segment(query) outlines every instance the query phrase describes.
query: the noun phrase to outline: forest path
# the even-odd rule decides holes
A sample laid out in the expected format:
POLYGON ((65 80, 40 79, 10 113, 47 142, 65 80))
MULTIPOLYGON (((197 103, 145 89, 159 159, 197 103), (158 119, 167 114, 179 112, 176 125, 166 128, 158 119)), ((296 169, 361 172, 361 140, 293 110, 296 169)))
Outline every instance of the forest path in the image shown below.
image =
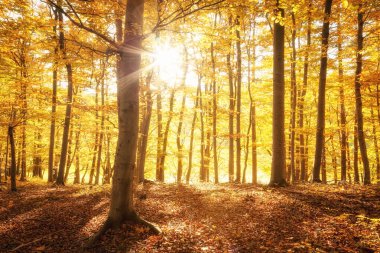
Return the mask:
MULTIPOLYGON (((90 252, 313 252, 380 252, 380 186, 365 187, 355 186, 300 185, 283 188, 254 187, 250 185, 217 185, 207 184, 192 186, 149 183, 137 187, 136 196, 136 207, 139 214, 144 218, 159 225, 163 232, 160 236, 151 235, 146 228, 128 224, 117 230, 110 230, 90 252)), ((17 193, 11 193, 3 188, 0 192, 0 252, 84 252, 80 247, 85 240, 100 228, 106 217, 109 203, 109 186, 77 186, 55 187, 40 183, 22 183, 17 193)))

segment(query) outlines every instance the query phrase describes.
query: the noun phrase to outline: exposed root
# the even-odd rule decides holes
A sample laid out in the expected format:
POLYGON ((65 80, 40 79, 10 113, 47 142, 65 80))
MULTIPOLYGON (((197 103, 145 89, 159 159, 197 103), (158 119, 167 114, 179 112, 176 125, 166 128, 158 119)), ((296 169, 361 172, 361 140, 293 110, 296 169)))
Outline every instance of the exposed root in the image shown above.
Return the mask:
POLYGON ((85 248, 90 248, 94 246, 96 242, 100 239, 100 237, 106 233, 109 228, 111 228, 112 224, 111 220, 109 219, 107 219, 99 231, 88 239, 88 241, 82 246, 85 248))
POLYGON ((143 219, 137 215, 136 216, 136 222, 139 223, 140 223, 148 227, 154 234, 158 235, 162 233, 161 229, 156 225, 143 219))
MULTIPOLYGON (((107 230, 114 226, 116 226, 115 225, 110 218, 108 218, 103 225, 99 231, 88 239, 88 240, 83 246, 84 249, 86 249, 94 247, 96 243, 101 237, 103 235, 107 232, 107 230)), ((140 217, 135 213, 133 213, 130 217, 126 219, 126 221, 130 221, 137 224, 141 224, 148 227, 153 233, 157 235, 162 233, 161 229, 159 227, 152 223, 145 220, 140 217)))

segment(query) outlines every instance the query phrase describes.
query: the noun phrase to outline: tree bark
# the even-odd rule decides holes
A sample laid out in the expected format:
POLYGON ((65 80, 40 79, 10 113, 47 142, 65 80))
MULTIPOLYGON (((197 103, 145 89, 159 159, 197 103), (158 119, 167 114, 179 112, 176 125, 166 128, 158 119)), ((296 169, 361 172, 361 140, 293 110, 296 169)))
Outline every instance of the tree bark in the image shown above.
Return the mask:
POLYGON ((8 127, 8 137, 10 142, 11 158, 10 176, 11 178, 11 191, 17 191, 16 182, 16 157, 15 152, 16 152, 15 148, 14 131, 14 127, 10 125, 8 127))
MULTIPOLYGON (((66 165, 68 141, 70 126, 71 116, 73 97, 73 82, 72 67, 71 63, 66 63, 67 79, 68 84, 67 89, 67 100, 65 117, 63 135, 62 139, 61 152, 59 167, 57 179, 56 184, 60 185, 64 185, 64 172, 66 165)), ((65 45, 65 40, 63 28, 63 15, 60 10, 58 14, 59 24, 59 42, 60 50, 63 55, 63 60, 66 62, 67 60, 65 45)))
POLYGON ((362 4, 359 4, 358 11, 357 20, 358 24, 357 37, 357 54, 356 63, 357 63, 355 75, 355 89, 356 111, 357 121, 358 141, 361 155, 363 164, 364 179, 363 183, 366 185, 371 184, 370 170, 365 138, 363 127, 363 117, 362 106, 361 85, 362 63, 363 37, 363 28, 364 24, 363 15, 362 4))
POLYGON ((236 104, 236 177, 235 181, 239 183, 241 182, 241 96, 242 74, 242 68, 241 45, 241 40, 240 33, 239 28, 240 30, 240 25, 239 16, 237 16, 236 21, 235 23, 237 27, 236 32, 236 37, 237 39, 236 44, 237 66, 237 75, 236 104))
POLYGON ((212 102, 213 106, 212 121, 212 125, 213 147, 213 154, 214 176, 214 180, 215 184, 219 184, 219 172, 218 167, 217 146, 217 107, 218 109, 217 100, 217 95, 216 72, 215 55, 214 48, 214 44, 212 41, 211 45, 211 49, 212 71, 212 92, 213 98, 212 102))
POLYGON ((298 105, 299 117, 298 126, 300 130, 300 137, 299 135, 300 143, 300 153, 301 159, 300 157, 301 173, 301 181, 303 182, 307 181, 308 170, 307 165, 307 159, 305 138, 304 119, 304 106, 308 83, 309 59, 309 52, 311 44, 311 14, 312 2, 313 1, 309 0, 308 9, 307 33, 307 43, 305 53, 303 69, 303 82, 302 87, 300 91, 299 101, 298 105))
MULTIPOLYGON (((285 161, 286 157, 285 150, 285 128, 284 124, 285 116, 284 104, 285 96, 284 63, 284 41, 285 31, 284 26, 279 22, 283 22, 283 20, 274 21, 273 44, 273 111, 272 134, 272 158, 270 186, 281 186, 286 185, 285 174, 285 161)), ((281 19, 284 17, 284 10, 280 6, 279 0, 276 0, 276 11, 280 16, 281 19)))
POLYGON ((151 71, 146 79, 146 89, 145 94, 146 106, 143 117, 143 120, 141 124, 141 140, 139 150, 139 155, 137 164, 138 168, 137 167, 138 173, 138 182, 140 183, 144 181, 145 177, 145 166, 146 154, 150 124, 152 112, 152 93, 150 87, 150 83, 153 75, 153 71, 151 71))
POLYGON ((319 78, 318 101, 318 107, 317 126, 316 135, 315 154, 313 171, 313 175, 312 182, 321 182, 320 175, 321 166, 322 158, 322 154, 324 147, 325 116, 325 106, 326 86, 327 64, 328 57, 327 54, 328 49, 329 27, 329 21, 331 12, 332 0, 326 0, 325 5, 324 18, 322 30, 322 38, 321 57, 319 78))
MULTIPOLYGON (((192 161, 193 155, 193 151, 194 137, 195 125, 197 117, 197 111, 199 103, 200 91, 200 87, 198 84, 197 89, 195 101, 194 112, 191 127, 190 139, 189 150, 189 155, 188 169, 186 175, 186 184, 189 184, 192 169, 192 165, 193 159, 192 161)), ((201 77, 198 77, 198 82, 200 82, 201 77)))

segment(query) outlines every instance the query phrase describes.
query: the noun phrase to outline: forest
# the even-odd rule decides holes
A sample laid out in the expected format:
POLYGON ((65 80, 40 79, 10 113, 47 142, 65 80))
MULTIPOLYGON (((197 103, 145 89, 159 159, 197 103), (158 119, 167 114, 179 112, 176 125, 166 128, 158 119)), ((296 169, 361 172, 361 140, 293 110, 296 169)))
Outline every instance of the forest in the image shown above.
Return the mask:
POLYGON ((380 30, 380 0, 374 0, 41 0, 1 0, 0 9, 0 252, 380 252, 380 30))

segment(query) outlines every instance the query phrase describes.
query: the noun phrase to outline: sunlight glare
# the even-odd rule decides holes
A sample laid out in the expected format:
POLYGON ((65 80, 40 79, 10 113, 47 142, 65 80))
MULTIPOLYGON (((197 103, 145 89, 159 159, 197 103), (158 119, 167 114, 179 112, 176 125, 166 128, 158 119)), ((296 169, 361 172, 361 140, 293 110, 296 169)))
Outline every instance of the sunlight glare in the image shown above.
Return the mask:
POLYGON ((155 61, 155 65, 158 66, 158 73, 160 79, 170 86, 174 86, 177 82, 177 80, 180 80, 183 73, 183 62, 181 50, 177 47, 174 47, 168 44, 158 47, 155 51, 154 55, 155 61))

